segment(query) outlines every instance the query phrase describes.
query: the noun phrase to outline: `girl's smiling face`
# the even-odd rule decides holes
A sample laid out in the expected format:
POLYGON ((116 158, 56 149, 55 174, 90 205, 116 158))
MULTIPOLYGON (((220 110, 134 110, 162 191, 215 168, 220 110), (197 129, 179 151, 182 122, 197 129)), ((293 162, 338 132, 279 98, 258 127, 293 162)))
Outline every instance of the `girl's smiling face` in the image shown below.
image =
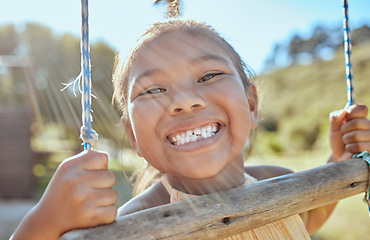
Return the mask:
POLYGON ((131 139, 139 155, 143 157, 153 166, 164 173, 191 178, 208 178, 214 176, 231 163, 243 167, 243 149, 251 130, 257 126, 257 102, 255 88, 252 83, 248 90, 244 88, 242 81, 228 54, 218 42, 207 37, 178 31, 161 34, 158 38, 146 43, 138 52, 133 60, 129 77, 128 90, 128 114, 132 132, 131 139))

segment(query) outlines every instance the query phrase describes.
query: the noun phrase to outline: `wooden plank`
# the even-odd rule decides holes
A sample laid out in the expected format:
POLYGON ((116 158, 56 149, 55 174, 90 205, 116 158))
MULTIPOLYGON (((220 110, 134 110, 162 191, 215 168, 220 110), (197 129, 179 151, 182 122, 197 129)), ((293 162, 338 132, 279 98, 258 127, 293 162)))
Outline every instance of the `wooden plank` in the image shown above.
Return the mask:
POLYGON ((63 235, 61 239, 65 240, 84 239, 96 240, 101 239, 109 240, 118 239, 210 239, 221 238, 256 228, 289 216, 299 213, 364 192, 367 188, 369 175, 367 163, 359 158, 345 161, 327 164, 321 167, 306 171, 287 175, 251 184, 245 187, 241 187, 225 192, 206 195, 172 204, 162 206, 121 217, 111 224, 88 229, 74 230, 63 235))

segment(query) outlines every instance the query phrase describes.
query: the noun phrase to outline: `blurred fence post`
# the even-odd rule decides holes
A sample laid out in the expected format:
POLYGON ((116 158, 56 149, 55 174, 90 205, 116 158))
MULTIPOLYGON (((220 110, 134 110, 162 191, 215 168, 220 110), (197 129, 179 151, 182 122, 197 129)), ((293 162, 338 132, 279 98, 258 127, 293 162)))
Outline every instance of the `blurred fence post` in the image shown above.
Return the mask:
POLYGON ((24 83, 27 87, 27 97, 17 104, 14 103, 0 102, 0 198, 30 198, 34 195, 35 179, 32 170, 34 163, 35 155, 31 147, 31 127, 34 121, 35 112, 33 111, 33 90, 34 76, 28 73, 33 70, 30 59, 26 57, 13 55, 0 55, 0 68, 6 69, 13 68, 17 68, 22 70, 24 74, 24 83))

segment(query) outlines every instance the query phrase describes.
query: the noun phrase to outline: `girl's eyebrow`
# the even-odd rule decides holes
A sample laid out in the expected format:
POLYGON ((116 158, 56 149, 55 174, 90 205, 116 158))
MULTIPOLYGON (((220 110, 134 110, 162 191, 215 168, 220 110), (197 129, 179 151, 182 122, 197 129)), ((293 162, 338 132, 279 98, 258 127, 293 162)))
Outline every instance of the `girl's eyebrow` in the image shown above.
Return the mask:
POLYGON ((229 63, 224 57, 217 55, 212 54, 208 54, 208 55, 201 56, 190 61, 190 62, 195 63, 205 61, 211 60, 218 61, 225 64, 229 64, 229 63))
POLYGON ((145 71, 134 78, 135 83, 136 82, 143 78, 154 74, 161 71, 159 68, 157 69, 150 69, 145 71))
MULTIPOLYGON (((199 63, 199 62, 210 61, 216 61, 229 65, 229 63, 226 59, 221 56, 212 54, 208 54, 190 60, 189 63, 193 65, 199 63)), ((157 73, 163 71, 159 68, 154 68, 156 69, 150 69, 145 71, 134 78, 135 82, 137 82, 141 79, 148 76, 153 75, 157 73)))

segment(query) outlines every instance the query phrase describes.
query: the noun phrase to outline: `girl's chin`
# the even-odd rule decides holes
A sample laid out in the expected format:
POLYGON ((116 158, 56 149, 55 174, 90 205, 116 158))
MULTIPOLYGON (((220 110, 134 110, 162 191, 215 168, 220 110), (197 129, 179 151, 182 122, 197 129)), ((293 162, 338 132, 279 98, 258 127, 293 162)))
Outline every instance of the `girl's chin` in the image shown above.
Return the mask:
POLYGON ((219 173, 224 169, 226 165, 226 161, 224 162, 218 162, 202 161, 201 159, 197 159, 194 163, 183 164, 179 167, 175 167, 176 171, 175 175, 187 178, 198 179, 206 179, 211 178, 215 176, 219 173), (199 164, 199 162, 203 162, 203 164, 199 164))

